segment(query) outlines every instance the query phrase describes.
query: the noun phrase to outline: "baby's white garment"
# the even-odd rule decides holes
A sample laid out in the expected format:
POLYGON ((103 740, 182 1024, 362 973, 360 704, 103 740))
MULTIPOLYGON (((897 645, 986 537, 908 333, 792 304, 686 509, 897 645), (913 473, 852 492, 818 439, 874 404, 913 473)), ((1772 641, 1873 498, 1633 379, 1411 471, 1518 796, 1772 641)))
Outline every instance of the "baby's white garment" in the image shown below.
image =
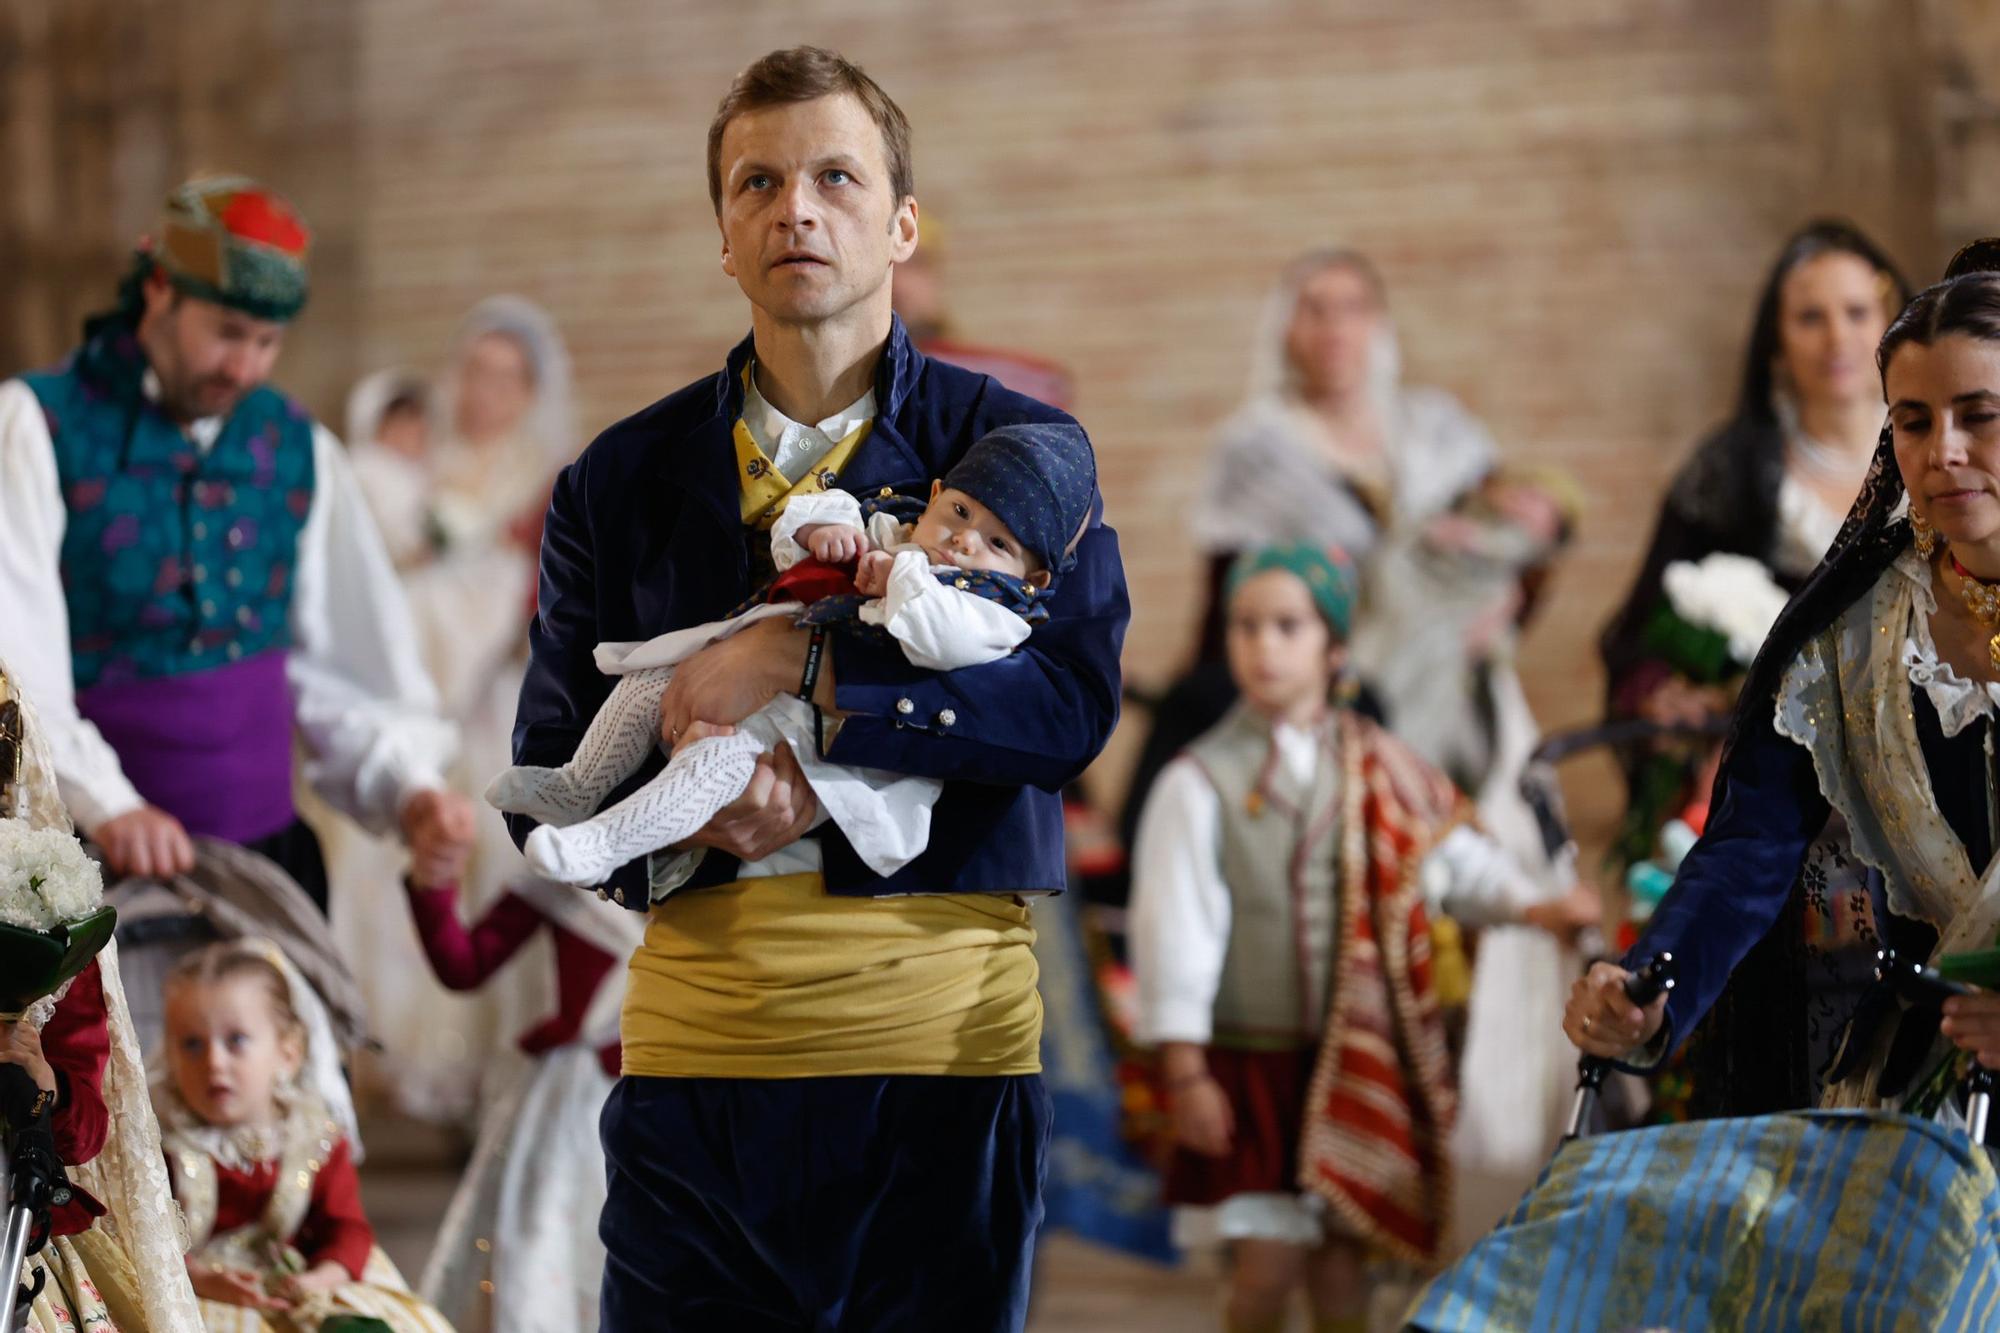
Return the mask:
MULTIPOLYGON (((599 802, 658 745, 659 701, 674 667, 709 645, 769 618, 799 615, 798 602, 759 605, 731 619, 698 625, 641 642, 601 643, 594 652, 599 670, 621 678, 569 762, 561 768, 510 767, 493 781, 485 796, 497 808, 541 819, 524 848, 535 869, 563 883, 596 885, 629 859, 682 841, 743 791, 754 773, 756 754, 789 743, 820 806, 819 822, 833 819, 863 862, 879 875, 892 875, 925 849, 932 807, 943 788, 938 780, 828 763, 819 752, 816 709, 794 695, 781 695, 742 723, 734 736, 687 744, 660 774, 618 804, 593 816, 599 802)), ((895 551, 886 593, 860 607, 859 619, 884 629, 918 668, 946 671, 1000 659, 1028 638, 1032 629, 1020 614, 940 579, 924 550, 908 543, 909 527, 879 513, 864 525, 872 548, 895 551)), ((864 528, 858 501, 848 493, 835 491, 792 499, 771 534, 774 563, 783 572, 809 556, 795 538, 803 526, 825 523, 864 528)))
POLYGON ((818 753, 815 710, 793 694, 781 695, 745 720, 732 735, 685 743, 661 773, 609 809, 591 814, 606 793, 633 770, 656 741, 659 698, 672 676, 672 666, 635 671, 622 679, 578 750, 596 762, 581 768, 511 768, 497 777, 485 795, 496 807, 544 820, 527 840, 523 850, 537 871, 559 882, 592 886, 635 857, 683 841, 744 791, 753 776, 757 755, 790 744, 821 807, 813 828, 832 818, 865 864, 885 877, 902 868, 927 846, 932 807, 943 788, 939 780, 830 763, 818 753))
MULTIPOLYGON (((764 742, 746 731, 684 743, 663 771, 617 804, 587 819, 567 825, 544 823, 530 832, 522 847, 527 860, 538 873, 557 882, 587 886, 601 884, 621 865, 656 849, 686 840, 746 789, 753 777, 764 742)), ((508 775, 564 775, 564 769, 513 769, 508 775)), ((625 682, 636 687, 648 677, 634 675, 625 682)))

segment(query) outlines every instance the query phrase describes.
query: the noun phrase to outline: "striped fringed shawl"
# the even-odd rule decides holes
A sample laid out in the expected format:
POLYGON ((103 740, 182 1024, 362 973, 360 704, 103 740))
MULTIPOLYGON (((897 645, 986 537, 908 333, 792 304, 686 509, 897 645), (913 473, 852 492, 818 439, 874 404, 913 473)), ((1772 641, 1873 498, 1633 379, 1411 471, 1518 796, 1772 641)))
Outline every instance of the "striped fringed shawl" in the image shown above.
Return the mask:
POLYGON ((1342 782, 1340 933, 1330 1009, 1308 1097, 1300 1155, 1300 1188, 1327 1201, 1344 1231, 1420 1266, 1436 1262, 1450 1208, 1447 1143, 1455 1106, 1455 1090, 1444 1026, 1434 992, 1429 920, 1420 884, 1421 863, 1447 831, 1467 816, 1468 804, 1444 776, 1371 722, 1343 712, 1337 731, 1342 782))

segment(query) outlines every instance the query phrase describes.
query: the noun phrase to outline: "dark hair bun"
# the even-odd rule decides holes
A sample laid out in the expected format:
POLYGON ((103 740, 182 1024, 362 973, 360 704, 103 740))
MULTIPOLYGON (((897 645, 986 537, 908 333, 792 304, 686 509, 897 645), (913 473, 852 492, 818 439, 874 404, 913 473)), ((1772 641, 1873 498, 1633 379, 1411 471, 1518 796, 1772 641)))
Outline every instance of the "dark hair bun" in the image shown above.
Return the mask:
POLYGON ((2000 237, 1987 237, 1970 242, 1956 252, 1945 270, 1944 280, 1950 280, 1971 273, 2000 271, 2000 237))

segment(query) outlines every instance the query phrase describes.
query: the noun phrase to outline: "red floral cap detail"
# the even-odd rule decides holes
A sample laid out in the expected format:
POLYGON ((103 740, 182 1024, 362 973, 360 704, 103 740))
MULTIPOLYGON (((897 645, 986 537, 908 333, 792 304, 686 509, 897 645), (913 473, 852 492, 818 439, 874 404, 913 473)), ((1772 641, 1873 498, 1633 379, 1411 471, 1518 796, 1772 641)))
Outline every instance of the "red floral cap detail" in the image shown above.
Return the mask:
POLYGON ((219 219, 227 230, 235 236, 267 245, 290 255, 302 255, 309 244, 309 233, 287 203, 277 196, 261 191, 244 191, 233 195, 219 213, 219 219))
POLYGON ((180 290, 194 297, 240 310, 260 319, 284 322, 296 317, 308 297, 309 282, 305 263, 311 235, 294 208, 281 196, 246 177, 204 177, 188 181, 168 195, 157 244, 146 251, 180 290))

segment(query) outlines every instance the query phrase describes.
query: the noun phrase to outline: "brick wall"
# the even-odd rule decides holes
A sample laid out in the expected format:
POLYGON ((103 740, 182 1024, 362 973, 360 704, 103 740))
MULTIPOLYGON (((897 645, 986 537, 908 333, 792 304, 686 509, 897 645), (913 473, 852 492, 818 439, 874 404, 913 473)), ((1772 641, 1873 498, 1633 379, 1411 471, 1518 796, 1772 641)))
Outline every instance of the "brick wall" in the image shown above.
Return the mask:
POLYGON ((350 5, 264 0, 10 0, 0 7, 0 245, 0 375, 51 362, 70 348, 84 315, 107 307, 137 238, 152 226, 167 190, 195 172, 242 172, 277 182, 312 220, 315 234, 313 315, 292 337, 281 377, 287 387, 316 404, 334 403, 357 373, 353 332, 360 320, 352 243, 360 200, 354 187, 356 11, 350 5))
MULTIPOLYGON (((358 6, 268 5, 220 4, 277 46, 307 97, 258 100, 262 122, 236 126, 244 152, 313 209, 342 283, 301 328, 287 375, 327 410, 343 373, 392 362, 433 363, 460 313, 483 294, 513 289, 547 304, 571 340, 585 425, 593 430, 710 368, 748 325, 739 293, 721 272, 701 161, 706 120, 732 72, 770 47, 806 40, 840 47, 882 80, 915 122, 919 200, 949 223, 949 291, 966 336, 1059 359, 1073 370, 1126 553, 1136 611, 1126 661, 1134 680, 1161 681, 1181 660, 1194 612, 1183 523, 1213 426, 1238 400, 1260 293, 1288 256, 1335 241, 1375 254, 1387 274, 1411 380, 1448 387, 1488 421, 1510 455, 1569 467, 1584 483, 1592 508, 1526 661, 1532 698, 1550 726, 1588 719, 1599 695, 1592 640, 1637 560, 1664 478, 1730 396, 1756 284, 1779 238, 1805 216, 1837 208, 1879 233, 1918 276, 1935 274, 1944 241, 1980 227, 1979 164, 1992 156, 1975 39, 1995 24, 1954 0, 1877 7, 1815 0, 1246 0, 953 5, 903 0, 842 4, 368 0, 358 6)), ((1117 783, 1132 738, 1123 736, 1101 775, 1117 783)))

